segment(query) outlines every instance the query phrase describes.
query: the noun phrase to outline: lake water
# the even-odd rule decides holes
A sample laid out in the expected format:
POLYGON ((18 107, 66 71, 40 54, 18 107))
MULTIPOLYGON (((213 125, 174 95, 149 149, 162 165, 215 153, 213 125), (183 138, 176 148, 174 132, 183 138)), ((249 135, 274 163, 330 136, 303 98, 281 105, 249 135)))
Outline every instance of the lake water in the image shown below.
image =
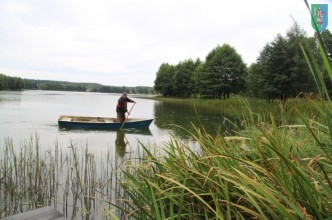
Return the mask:
MULTIPOLYGON (((164 102, 142 98, 142 96, 128 95, 129 97, 137 102, 133 109, 129 117, 136 118, 153 118, 154 120, 148 129, 123 129, 121 132, 112 130, 82 130, 78 129, 72 130, 58 128, 57 120, 60 115, 94 116, 105 117, 116 117, 116 103, 121 94, 92 93, 83 92, 36 91, 0 91, 0 153, 4 148, 6 139, 11 139, 17 149, 38 136, 40 149, 45 150, 53 149, 56 144, 62 150, 67 152, 71 149, 83 149, 87 146, 89 152, 100 158, 106 151, 113 159, 112 166, 117 167, 125 161, 129 154, 131 158, 135 158, 141 147, 140 143, 151 148, 162 149, 165 143, 169 142, 171 135, 175 136, 199 151, 199 147, 186 130, 193 131, 192 123, 199 127, 203 127, 208 133, 213 134, 220 132, 233 130, 232 124, 227 121, 222 113, 222 108, 220 111, 213 108, 199 108, 189 104, 164 102)), ((132 103, 128 103, 128 109, 132 108, 132 103)), ((62 200, 60 195, 56 201, 62 200)), ((99 215, 93 219, 99 219, 99 215)), ((109 188, 115 188, 113 185, 109 188)))
MULTIPOLYGON (((117 137, 117 132, 108 130, 73 130, 59 129, 57 120, 60 115, 71 115, 116 117, 115 107, 120 94, 91 93, 83 92, 34 91, 1 91, 0 96, 0 142, 4 143, 5 138, 11 138, 16 147, 38 134, 42 148, 52 147, 56 141, 60 146, 67 147, 71 144, 75 146, 84 146, 88 145, 91 150, 99 153, 102 150, 108 150, 115 147, 115 141, 117 137)), ((139 140, 144 144, 162 145, 170 139, 170 134, 174 134, 182 139, 190 142, 190 137, 186 131, 174 125, 182 126, 185 129, 192 130, 191 121, 197 125, 202 124, 206 130, 212 132, 221 127, 222 130, 232 130, 231 124, 225 124, 225 118, 220 112, 216 112, 208 109, 198 110, 192 106, 179 103, 165 103, 149 99, 143 99, 130 94, 127 96, 137 102, 133 109, 129 117, 136 118, 153 118, 154 120, 148 130, 124 130, 125 137, 129 144, 136 146, 139 140)), ((132 108, 132 103, 128 103, 128 109, 132 108)))
MULTIPOLYGON (((14 140, 15 145, 19 145, 37 134, 42 147, 46 148, 53 147, 56 141, 60 146, 67 147, 71 144, 75 146, 89 146, 90 150, 98 152, 114 147, 117 133, 116 131, 102 130, 73 130, 59 129, 57 122, 58 116, 63 115, 100 116, 111 117, 116 117, 115 106, 120 95, 115 94, 93 93, 69 92, 45 91, 24 91, 20 92, 1 92, 0 95, 0 139, 10 138, 14 140)), ((124 130, 126 139, 132 144, 137 143, 138 139, 145 143, 150 143, 159 142, 165 140, 168 135, 168 131, 163 129, 158 129, 153 122, 148 131, 132 130, 124 130)), ((154 118, 154 106, 156 102, 151 100, 141 99, 129 96, 137 102, 132 111, 130 117, 141 118, 154 118)), ((131 102, 127 106, 131 108, 131 102)))

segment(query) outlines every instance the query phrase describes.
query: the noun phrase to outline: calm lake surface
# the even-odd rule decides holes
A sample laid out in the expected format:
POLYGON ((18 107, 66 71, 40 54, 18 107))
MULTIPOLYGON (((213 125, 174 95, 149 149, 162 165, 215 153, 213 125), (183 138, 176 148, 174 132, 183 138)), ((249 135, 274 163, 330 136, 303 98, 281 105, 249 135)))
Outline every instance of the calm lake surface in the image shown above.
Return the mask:
MULTIPOLYGON (((110 130, 75 130, 59 129, 57 120, 60 115, 68 115, 116 117, 115 107, 120 94, 91 93, 85 92, 34 91, 2 91, 0 94, 0 143, 0 147, 4 144, 4 140, 8 138, 12 139, 15 146, 21 145, 37 135, 41 144, 42 149, 52 147, 57 142, 61 147, 76 146, 88 146, 91 151, 99 153, 103 150, 108 150, 115 147, 118 132, 110 130)), ((209 109, 196 109, 191 105, 179 103, 166 103, 149 99, 140 98, 134 95, 127 95, 137 102, 133 109, 129 117, 136 118, 153 118, 154 120, 149 129, 137 130, 132 130, 128 129, 124 130, 126 142, 133 146, 137 145, 138 141, 148 145, 150 144, 161 146, 170 139, 170 135, 174 134, 185 141, 191 142, 190 135, 184 130, 174 125, 177 125, 192 131, 192 121, 197 126, 202 125, 208 132, 215 133, 219 127, 222 131, 234 129, 229 123, 225 123, 225 119, 221 112, 209 109)), ((128 103, 128 109, 132 107, 132 103, 128 103)))

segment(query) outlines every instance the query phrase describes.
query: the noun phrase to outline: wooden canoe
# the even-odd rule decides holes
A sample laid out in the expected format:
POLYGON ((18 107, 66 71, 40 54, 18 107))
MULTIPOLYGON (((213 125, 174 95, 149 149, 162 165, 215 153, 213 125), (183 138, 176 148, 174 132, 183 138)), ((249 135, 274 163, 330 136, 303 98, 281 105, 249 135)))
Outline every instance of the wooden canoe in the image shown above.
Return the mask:
POLYGON ((123 128, 148 128, 151 123, 152 123, 153 119, 140 119, 130 118, 126 119, 126 120, 124 124, 123 123, 119 122, 117 118, 105 117, 93 117, 79 116, 75 116, 61 115, 58 119, 58 123, 59 127, 64 128, 68 128, 91 129, 120 129, 122 125, 123 124, 123 128))

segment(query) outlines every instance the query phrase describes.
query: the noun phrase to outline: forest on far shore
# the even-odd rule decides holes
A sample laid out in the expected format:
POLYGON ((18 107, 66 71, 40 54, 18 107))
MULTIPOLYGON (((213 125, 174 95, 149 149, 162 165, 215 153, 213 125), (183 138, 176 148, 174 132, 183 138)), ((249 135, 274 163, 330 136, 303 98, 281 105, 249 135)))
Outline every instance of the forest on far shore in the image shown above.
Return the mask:
POLYGON ((117 93, 128 92, 134 94, 153 94, 153 87, 141 86, 132 87, 120 86, 106 86, 101 84, 95 83, 80 83, 61 81, 41 80, 27 79, 23 79, 19 77, 13 77, 4 75, 0 73, 0 91, 3 90, 43 90, 66 91, 71 91, 92 92, 113 93, 117 93))

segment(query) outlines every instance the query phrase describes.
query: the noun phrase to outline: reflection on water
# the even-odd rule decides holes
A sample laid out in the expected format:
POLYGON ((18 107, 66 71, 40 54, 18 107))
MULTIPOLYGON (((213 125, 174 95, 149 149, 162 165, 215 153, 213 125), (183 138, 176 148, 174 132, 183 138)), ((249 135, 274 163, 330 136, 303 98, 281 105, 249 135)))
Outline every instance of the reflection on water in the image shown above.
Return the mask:
POLYGON ((187 132, 189 131, 195 133, 193 125, 197 128, 204 130, 209 134, 214 135, 219 132, 226 133, 231 133, 236 129, 235 122, 236 124, 236 119, 223 114, 222 109, 216 110, 212 108, 210 109, 200 107, 196 107, 190 104, 177 103, 163 102, 156 102, 154 106, 155 116, 155 124, 160 128, 164 129, 166 128, 174 130, 175 134, 183 138, 187 138, 191 135, 187 132))
POLYGON ((0 102, 7 103, 5 102, 12 103, 19 103, 21 100, 21 92, 19 92, 19 91, 13 94, 12 92, 4 91, 0 91, 0 102))
POLYGON ((128 140, 125 141, 125 132, 122 130, 118 130, 116 136, 115 144, 116 148, 116 151, 119 156, 123 157, 126 151, 126 145, 128 144, 128 140))
POLYGON ((124 131, 129 134, 136 134, 145 135, 152 136, 151 129, 150 131, 149 127, 147 128, 136 128, 122 129, 122 131, 124 131))
MULTIPOLYGON (((78 133, 83 133, 100 132, 100 133, 107 132, 111 132, 109 133, 120 131, 117 129, 97 128, 78 128, 62 127, 58 127, 58 131, 60 132, 69 133, 67 132, 78 133)), ((151 130, 148 128, 123 128, 125 129, 121 129, 121 131, 124 131, 129 134, 148 135, 152 136, 151 130)))

